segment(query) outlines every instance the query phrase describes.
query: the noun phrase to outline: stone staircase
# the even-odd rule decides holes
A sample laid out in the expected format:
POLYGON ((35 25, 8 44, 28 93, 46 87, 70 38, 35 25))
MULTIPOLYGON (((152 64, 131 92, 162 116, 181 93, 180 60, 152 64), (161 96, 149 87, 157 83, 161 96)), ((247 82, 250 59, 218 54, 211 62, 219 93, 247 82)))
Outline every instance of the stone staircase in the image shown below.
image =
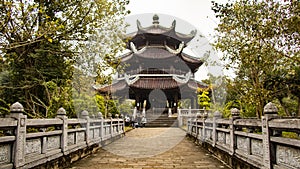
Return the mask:
POLYGON ((146 115, 147 121, 147 123, 145 127, 178 127, 178 124, 177 117, 174 116, 170 117, 169 118, 167 114, 160 114, 158 115, 146 115))

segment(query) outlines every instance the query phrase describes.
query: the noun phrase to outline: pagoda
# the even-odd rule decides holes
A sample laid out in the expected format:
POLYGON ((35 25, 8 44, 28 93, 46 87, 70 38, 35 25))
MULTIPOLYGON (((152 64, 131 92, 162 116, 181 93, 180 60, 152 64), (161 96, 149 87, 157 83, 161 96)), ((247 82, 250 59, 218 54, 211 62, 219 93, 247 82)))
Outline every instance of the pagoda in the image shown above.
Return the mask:
POLYGON ((135 100, 135 110, 145 113, 168 113, 169 115, 177 112, 178 102, 182 99, 191 99, 191 107, 196 109, 197 88, 207 88, 205 84, 199 82, 194 79, 194 74, 203 63, 200 59, 192 56, 183 52, 183 50, 196 35, 196 30, 192 30, 189 34, 180 33, 175 31, 176 25, 176 20, 173 21, 171 27, 164 27, 159 24, 159 19, 158 15, 154 15, 152 25, 148 27, 142 27, 138 19, 137 22, 137 31, 126 35, 128 53, 119 56, 120 62, 124 66, 123 73, 118 73, 117 77, 111 85, 103 86, 96 89, 100 94, 112 94, 124 99, 131 99, 135 100))

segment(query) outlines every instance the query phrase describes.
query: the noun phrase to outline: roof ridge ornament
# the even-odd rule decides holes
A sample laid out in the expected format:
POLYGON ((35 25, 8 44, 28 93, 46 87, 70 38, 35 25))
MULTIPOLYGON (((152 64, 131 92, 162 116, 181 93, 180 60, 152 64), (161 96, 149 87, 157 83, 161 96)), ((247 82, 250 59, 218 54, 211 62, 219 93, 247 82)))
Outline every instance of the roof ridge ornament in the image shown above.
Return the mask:
POLYGON ((155 26, 157 24, 158 26, 159 22, 159 16, 156 14, 154 14, 153 17, 153 22, 152 22, 155 26))
POLYGON ((193 29, 190 33, 191 36, 195 36, 197 34, 197 30, 195 29, 194 31, 193 29))
POLYGON ((174 29, 175 31, 176 24, 176 20, 173 20, 172 24, 170 29, 174 29))
POLYGON ((143 29, 142 28, 141 24, 139 20, 136 21, 137 25, 137 29, 139 30, 143 29))
POLYGON ((174 54, 178 54, 182 52, 184 46, 184 42, 182 41, 179 45, 178 49, 174 50, 175 49, 172 49, 165 44, 164 45, 167 50, 171 53, 174 54))

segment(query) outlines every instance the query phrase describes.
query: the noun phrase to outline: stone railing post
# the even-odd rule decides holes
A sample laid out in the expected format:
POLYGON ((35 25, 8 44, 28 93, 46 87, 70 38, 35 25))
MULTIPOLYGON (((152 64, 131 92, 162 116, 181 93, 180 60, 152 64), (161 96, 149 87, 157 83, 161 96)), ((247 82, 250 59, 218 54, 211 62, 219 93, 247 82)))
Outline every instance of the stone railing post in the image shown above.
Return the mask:
POLYGON ((85 128, 86 128, 85 133, 85 137, 86 141, 85 139, 87 145, 89 145, 90 139, 90 119, 88 111, 85 110, 81 112, 81 118, 86 120, 85 128))
POLYGON ((24 165, 25 163, 25 158, 26 138, 26 124, 27 116, 23 114, 24 110, 23 106, 19 102, 15 102, 17 103, 12 104, 10 108, 10 114, 6 116, 17 120, 17 125, 15 131, 15 137, 16 139, 13 148, 13 152, 12 159, 14 166, 14 168, 18 168, 24 165))
POLYGON ((217 140, 217 120, 221 118, 221 113, 219 111, 215 111, 217 112, 214 112, 213 117, 213 130, 212 135, 213 147, 215 147, 217 140))
POLYGON ((61 127, 62 132, 61 139, 61 149, 64 155, 66 153, 67 149, 68 139, 67 141, 68 137, 68 131, 67 133, 68 127, 68 118, 67 118, 65 109, 61 107, 61 108, 58 109, 56 117, 57 118, 61 119, 63 123, 61 127))
POLYGON ((235 152, 237 142, 236 138, 234 134, 235 129, 234 122, 235 119, 239 119, 240 117, 240 110, 236 108, 232 108, 234 109, 231 109, 231 113, 232 117, 231 116, 230 131, 230 152, 232 156, 235 152))
POLYGON ((146 116, 146 109, 145 106, 142 110, 142 116, 146 116))
MULTIPOLYGON (((47 153, 47 147, 48 141, 47 140, 47 136, 43 136, 41 140, 41 153, 43 154, 47 153)), ((39 128, 41 129, 38 131, 43 132, 45 133, 47 128, 39 128)))
POLYGON ((271 144, 270 140, 270 136, 272 136, 271 130, 269 127, 269 121, 272 119, 277 117, 278 115, 278 110, 274 103, 269 102, 264 108, 264 116, 262 116, 262 127, 263 145, 263 159, 264 169, 271 169, 272 167, 272 163, 276 161, 274 161, 275 159, 275 147, 271 144))
MULTIPOLYGON (((201 120, 201 114, 200 113, 196 113, 195 126, 196 124, 195 128, 196 132, 196 138, 198 139, 202 139, 200 138, 199 137, 199 133, 198 122, 200 118, 201 120)), ((200 132, 201 132, 201 131, 200 130, 200 132)))
POLYGON ((125 121, 123 113, 122 115, 121 113, 120 117, 122 121, 122 128, 121 133, 125 133, 125 121))
POLYGON ((134 107, 132 117, 134 119, 136 119, 137 111, 137 107, 134 107))
POLYGON ((110 133, 112 139, 113 136, 113 123, 112 114, 110 113, 108 113, 108 117, 110 120, 110 133))
POLYGON ((188 134, 192 134, 191 130, 192 126, 191 128, 192 121, 191 123, 192 119, 188 118, 187 121, 187 130, 188 134))
POLYGON ((207 137, 206 132, 206 120, 208 117, 208 115, 205 111, 202 116, 203 118, 202 117, 203 122, 202 125, 203 123, 203 128, 202 132, 203 136, 203 141, 206 141, 207 137))
POLYGON ((178 108, 178 114, 177 118, 178 122, 178 127, 182 127, 182 121, 181 110, 182 109, 178 108))
POLYGON ((171 117, 172 115, 172 110, 169 106, 168 111, 168 117, 171 117))
POLYGON ((101 123, 100 126, 101 124, 100 129, 99 136, 101 139, 102 142, 104 135, 104 121, 103 116, 101 112, 98 112, 97 117, 99 119, 101 119, 101 123))
POLYGON ((188 132, 189 130, 191 135, 192 134, 192 130, 193 120, 191 109, 191 105, 188 110, 188 114, 186 118, 187 118, 187 122, 190 122, 190 125, 188 125, 189 127, 188 128, 188 132))
POLYGON ((118 131, 116 131, 119 135, 120 131, 120 125, 119 118, 119 114, 116 114, 115 117, 117 120, 117 125, 116 130, 118 131))

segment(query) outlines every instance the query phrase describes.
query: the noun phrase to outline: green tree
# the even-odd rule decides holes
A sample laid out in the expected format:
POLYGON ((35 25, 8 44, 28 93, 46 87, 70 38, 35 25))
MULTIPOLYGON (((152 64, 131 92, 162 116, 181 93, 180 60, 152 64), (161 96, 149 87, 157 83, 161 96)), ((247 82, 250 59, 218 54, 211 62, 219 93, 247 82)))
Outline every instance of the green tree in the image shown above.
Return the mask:
POLYGON ((208 97, 209 93, 208 91, 204 91, 200 94, 198 94, 198 103, 201 109, 210 109, 211 102, 209 101, 211 100, 209 96, 208 97))
MULTIPOLYGON (((24 106, 27 113, 30 117, 42 117, 52 116, 56 111, 58 107, 62 106, 66 108, 69 113, 75 110, 72 104, 72 85, 74 66, 76 70, 75 61, 81 55, 87 51, 89 39, 94 35, 98 35, 105 36, 106 32, 97 31, 97 28, 101 30, 109 30, 116 33, 108 37, 112 38, 110 45, 113 44, 115 38, 120 35, 119 24, 118 20, 122 20, 123 16, 129 12, 125 8, 129 1, 114 0, 108 1, 98 0, 90 1, 80 0, 74 1, 56 0, 52 1, 36 0, 27 1, 1 0, 0 5, 0 61, 2 72, 0 80, 0 97, 5 101, 2 103, 12 103, 19 100, 24 106)), ((111 63, 117 50, 106 46, 109 54, 99 56, 103 62, 111 63)))
POLYGON ((125 115, 128 114, 132 114, 133 112, 133 101, 131 100, 125 100, 118 106, 119 110, 120 113, 125 115))
POLYGON ((95 100, 97 104, 99 110, 102 114, 103 115, 105 116, 104 112, 105 113, 106 112, 105 108, 106 110, 105 98, 101 95, 97 94, 96 96, 95 94, 95 100))
POLYGON ((291 67, 293 68, 288 71, 284 71, 280 70, 270 73, 265 83, 265 87, 271 91, 272 96, 276 97, 278 100, 283 109, 285 114, 289 116, 293 114, 294 113, 296 113, 296 115, 300 116, 300 107, 299 109, 300 103, 300 68, 298 67, 291 67))
POLYGON ((273 72, 280 71, 288 72, 295 65, 299 67, 300 60, 299 53, 299 24, 300 20, 299 16, 300 6, 298 0, 284 1, 270 1, 240 0, 232 3, 220 4, 213 2, 212 9, 220 19, 220 23, 216 29, 217 32, 216 41, 214 45, 217 49, 223 52, 223 59, 230 63, 225 66, 235 69, 237 77, 234 82, 239 98, 243 102, 248 102, 248 104, 255 105, 256 116, 260 118, 262 114, 264 105, 273 99, 272 91, 265 87, 265 83, 273 72))

